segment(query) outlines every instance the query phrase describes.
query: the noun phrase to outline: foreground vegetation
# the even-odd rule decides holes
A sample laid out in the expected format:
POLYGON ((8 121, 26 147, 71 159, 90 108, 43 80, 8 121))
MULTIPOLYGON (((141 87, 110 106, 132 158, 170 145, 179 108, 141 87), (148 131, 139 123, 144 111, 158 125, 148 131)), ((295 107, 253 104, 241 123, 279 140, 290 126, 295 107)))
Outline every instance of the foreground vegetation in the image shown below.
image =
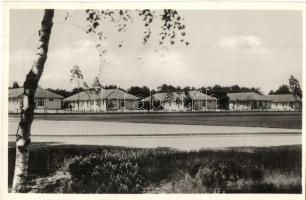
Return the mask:
MULTIPOLYGON (((247 147, 222 150, 204 150, 192 152, 180 152, 168 149, 146 149, 100 146, 56 145, 34 143, 30 150, 29 172, 30 176, 28 191, 44 193, 301 193, 301 146, 287 146, 263 148, 247 147)), ((9 186, 11 186, 15 156, 14 144, 9 144, 9 186)))

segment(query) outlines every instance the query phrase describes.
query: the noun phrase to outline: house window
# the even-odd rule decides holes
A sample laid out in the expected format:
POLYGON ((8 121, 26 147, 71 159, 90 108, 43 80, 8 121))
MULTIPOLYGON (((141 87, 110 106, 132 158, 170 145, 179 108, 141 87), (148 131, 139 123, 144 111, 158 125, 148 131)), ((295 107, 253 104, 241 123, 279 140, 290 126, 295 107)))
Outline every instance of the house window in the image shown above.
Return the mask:
POLYGON ((119 102, 121 103, 121 107, 125 107, 125 102, 123 101, 119 102))
POLYGON ((38 107, 43 107, 44 105, 44 100, 42 99, 38 99, 37 104, 38 107))
POLYGON ((49 101, 52 102, 53 102, 53 98, 49 98, 49 101))

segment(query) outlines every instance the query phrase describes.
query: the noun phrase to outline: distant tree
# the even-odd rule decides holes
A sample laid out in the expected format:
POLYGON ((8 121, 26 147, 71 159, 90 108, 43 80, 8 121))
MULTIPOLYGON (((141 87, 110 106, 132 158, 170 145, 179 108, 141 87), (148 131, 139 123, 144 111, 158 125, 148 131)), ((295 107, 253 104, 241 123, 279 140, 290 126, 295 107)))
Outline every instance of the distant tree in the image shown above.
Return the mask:
POLYGON ((70 70, 71 74, 71 79, 70 79, 71 81, 76 80, 78 81, 83 80, 83 76, 82 71, 81 71, 79 66, 76 65, 70 70))
POLYGON ((257 93, 262 95, 264 93, 262 92, 260 87, 256 88, 254 88, 254 91, 257 91, 257 93))
POLYGON ((291 94, 290 90, 288 85, 282 84, 284 85, 279 86, 279 88, 275 91, 270 91, 269 95, 270 93, 270 95, 273 94, 291 94))
POLYGON ((227 95, 227 93, 231 92, 232 91, 230 87, 225 87, 218 85, 216 85, 212 87, 208 90, 208 95, 214 95, 218 100, 218 105, 219 109, 226 110, 228 109, 229 99, 227 95))
POLYGON ((173 85, 162 84, 161 86, 157 87, 157 91, 160 93, 168 93, 175 92, 176 91, 176 87, 172 86, 173 85))
POLYGON ((73 92, 72 91, 68 91, 64 89, 54 89, 48 88, 46 89, 56 94, 63 96, 65 98, 69 97, 69 96, 73 95, 73 92))
POLYGON ((260 94, 262 94, 262 92, 260 88, 250 87, 252 88, 237 85, 233 85, 229 87, 223 87, 224 90, 226 90, 231 93, 235 93, 248 92, 254 92, 260 94))
POLYGON ((65 98, 66 98, 73 95, 83 91, 86 89, 82 87, 78 87, 80 88, 75 88, 71 91, 70 91, 63 89, 55 89, 47 88, 47 90, 48 90, 55 93, 56 94, 63 96, 65 98))
POLYGON ((150 96, 150 89, 146 86, 138 87, 140 86, 132 86, 126 91, 129 93, 136 96, 143 98, 150 96))
POLYGON ((235 93, 238 92, 248 92, 246 90, 242 91, 240 87, 238 85, 234 85, 229 88, 231 92, 235 93))
POLYGON ((105 84, 104 89, 115 89, 119 88, 115 85, 111 84, 112 85, 106 85, 105 84))
POLYGON ((207 95, 211 89, 212 91, 212 87, 208 86, 209 87, 201 87, 197 89, 199 91, 205 94, 206 94, 206 90, 207 91, 207 95))
POLYGON ((12 87, 13 88, 20 88, 20 87, 17 81, 14 81, 12 87))
POLYGON ((80 88, 73 88, 72 93, 72 95, 77 94, 85 90, 83 87, 78 87, 80 88))
POLYGON ((186 86, 182 88, 183 92, 186 94, 190 91, 192 90, 190 86, 186 86))
POLYGON ((240 92, 254 92, 260 94, 262 94, 262 92, 260 88, 250 87, 252 88, 244 87, 240 87, 239 93, 240 92))
POLYGON ((184 92, 185 96, 184 102, 184 106, 188 109, 191 108, 192 110, 191 106, 192 104, 192 100, 190 95, 189 94, 189 90, 186 90, 188 89, 188 86, 184 88, 186 89, 184 92))
POLYGON ((154 89, 152 89, 151 92, 152 95, 156 94, 158 92, 154 89))
POLYGON ((290 92, 296 97, 302 98, 302 90, 300 86, 299 82, 295 77, 291 75, 289 79, 289 82, 290 92))
MULTIPOLYGON (((70 71, 71 73, 71 77, 70 81, 76 81, 77 84, 77 88, 80 88, 80 80, 83 80, 83 75, 81 71, 79 66, 75 65, 70 71)), ((78 95, 77 101, 78 109, 79 111, 79 93, 78 95)))
POLYGON ((83 84, 83 88, 87 90, 91 89, 90 88, 87 82, 84 81, 83 84))
POLYGON ((179 86, 178 86, 174 89, 177 91, 182 91, 182 88, 179 86))
POLYGON ((98 77, 95 77, 93 82, 92 87, 96 89, 101 88, 102 88, 102 84, 100 82, 98 77))

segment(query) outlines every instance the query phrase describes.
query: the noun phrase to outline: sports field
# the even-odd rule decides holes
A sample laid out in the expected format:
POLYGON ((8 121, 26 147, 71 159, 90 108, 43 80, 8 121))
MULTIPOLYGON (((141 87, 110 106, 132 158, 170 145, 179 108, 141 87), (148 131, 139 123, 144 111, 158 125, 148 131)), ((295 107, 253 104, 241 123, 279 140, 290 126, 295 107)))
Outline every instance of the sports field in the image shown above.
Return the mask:
MULTIPOLYGON (((224 126, 258 127, 284 128, 301 129, 302 127, 302 112, 237 112, 231 113, 225 112, 215 113, 183 113, 108 113, 86 114, 36 114, 35 119, 53 120, 70 121, 94 121, 117 122, 147 123, 162 124, 174 124, 197 125, 224 126)), ((10 118, 14 118, 19 117, 19 115, 10 115, 10 118)))

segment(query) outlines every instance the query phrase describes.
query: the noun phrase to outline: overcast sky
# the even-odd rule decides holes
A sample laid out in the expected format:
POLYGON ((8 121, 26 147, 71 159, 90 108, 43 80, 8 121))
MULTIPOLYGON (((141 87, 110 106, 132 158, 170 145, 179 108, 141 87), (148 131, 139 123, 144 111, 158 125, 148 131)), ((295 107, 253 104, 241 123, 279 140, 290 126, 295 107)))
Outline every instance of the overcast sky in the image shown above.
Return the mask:
MULTIPOLYGON (((181 44, 158 46, 158 36, 160 30, 158 22, 152 25, 152 37, 148 45, 142 45, 144 27, 142 22, 137 17, 130 23, 127 31, 123 33, 117 33, 112 24, 106 22, 103 26, 107 39, 103 44, 107 52, 102 63, 100 79, 103 85, 115 84, 123 88, 127 88, 133 85, 146 85, 154 89, 163 83, 171 84, 177 86, 212 86, 216 84, 227 86, 236 84, 249 87, 259 87, 266 93, 270 90, 275 90, 282 84, 288 84, 289 75, 294 75, 301 83, 302 71, 302 13, 298 11, 227 11, 181 10, 180 14, 185 20, 187 39, 191 45, 186 46, 181 44), (117 47, 122 42, 122 48, 117 47)), ((84 80, 90 85, 98 73, 100 64, 99 53, 95 46, 97 41, 81 29, 87 28, 83 10, 69 12, 72 16, 67 23, 64 19, 65 11, 55 10, 54 24, 50 40, 48 57, 40 84, 44 88, 53 88, 70 89, 76 86, 70 82, 70 70, 75 64, 79 65, 84 75, 84 80)), ((37 41, 37 35, 42 17, 43 10, 12 10, 10 14, 10 86, 14 80, 22 84, 34 58, 37 41)))

